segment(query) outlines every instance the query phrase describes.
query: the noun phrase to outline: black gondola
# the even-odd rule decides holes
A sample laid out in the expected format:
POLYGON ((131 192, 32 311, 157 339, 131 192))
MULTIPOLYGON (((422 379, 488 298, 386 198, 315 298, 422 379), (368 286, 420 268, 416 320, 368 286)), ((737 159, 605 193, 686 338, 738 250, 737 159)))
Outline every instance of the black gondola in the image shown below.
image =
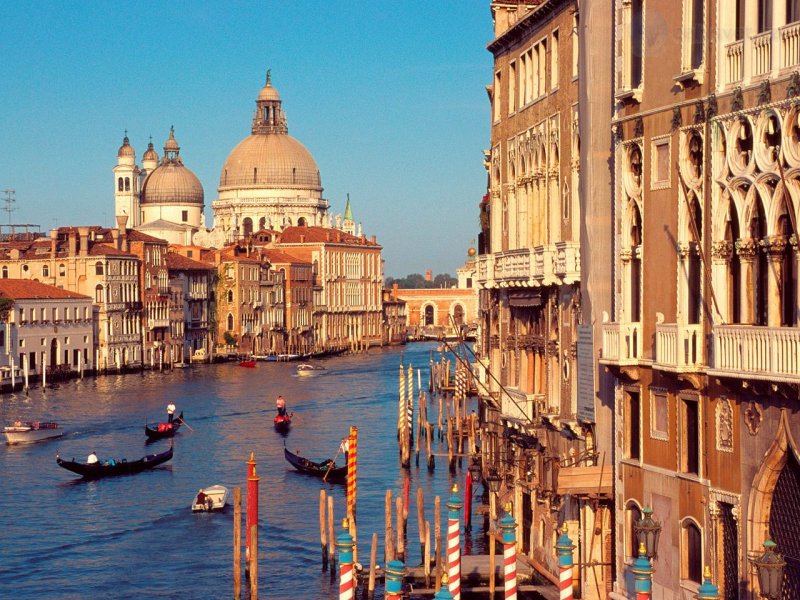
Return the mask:
POLYGON ((86 479, 96 479, 104 477, 137 473, 157 466, 173 458, 173 448, 171 447, 166 451, 159 454, 152 454, 135 461, 127 461, 123 459, 119 461, 109 461, 90 464, 80 462, 63 460, 57 454, 56 461, 59 466, 80 475, 86 479))
POLYGON ((145 423, 145 434, 149 440, 155 440, 173 437, 180 427, 183 421, 183 411, 180 415, 171 422, 163 423, 159 423, 156 428, 152 428, 145 423))
POLYGON ((291 427, 291 420, 292 414, 279 415, 275 417, 273 421, 275 430, 281 432, 288 432, 291 427))
POLYGON ((339 482, 344 482, 347 476, 347 466, 338 467, 329 460, 321 462, 315 462, 297 455, 284 448, 284 452, 286 460, 299 471, 305 473, 319 477, 325 477, 327 472, 326 481, 339 482))

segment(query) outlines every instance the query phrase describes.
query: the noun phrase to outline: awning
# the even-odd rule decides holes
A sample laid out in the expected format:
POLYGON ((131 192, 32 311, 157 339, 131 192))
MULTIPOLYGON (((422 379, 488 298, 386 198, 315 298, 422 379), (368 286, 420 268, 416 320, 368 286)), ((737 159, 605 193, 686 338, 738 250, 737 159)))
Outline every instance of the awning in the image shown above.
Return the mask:
POLYGON ((534 293, 528 292, 511 292, 508 296, 509 306, 514 307, 534 307, 541 306, 542 302, 541 295, 539 292, 534 293))
POLYGON ((557 494, 562 495, 598 495, 611 498, 613 479, 612 474, 613 468, 607 464, 603 466, 581 466, 561 468, 558 473, 558 481, 557 494))

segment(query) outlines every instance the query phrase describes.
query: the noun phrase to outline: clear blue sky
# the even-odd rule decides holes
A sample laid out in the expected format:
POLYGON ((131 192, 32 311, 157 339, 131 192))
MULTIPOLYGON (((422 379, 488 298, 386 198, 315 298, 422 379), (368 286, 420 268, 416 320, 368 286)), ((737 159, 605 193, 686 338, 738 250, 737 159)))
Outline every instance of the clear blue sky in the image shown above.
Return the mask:
MULTIPOLYGON (((162 2, 5 2, 0 9, 0 188, 17 190, 12 223, 38 223, 45 231, 57 225, 112 224, 114 214, 112 169, 126 128, 139 161, 151 134, 159 154, 173 124, 185 165, 195 172, 204 186, 207 224, 211 221, 221 166, 231 149, 248 134, 255 100, 268 68, 284 102, 290 134, 304 144, 316 159, 332 214, 343 213, 346 194, 350 194, 354 219, 383 245, 388 277, 426 271, 455 273, 478 231, 478 204, 487 186, 481 151, 489 145, 489 106, 485 85, 491 82, 492 60, 485 46, 493 38, 489 0, 295 1, 236 3, 162 2)), ((0 222, 8 223, 8 215, 0 211, 0 222)))

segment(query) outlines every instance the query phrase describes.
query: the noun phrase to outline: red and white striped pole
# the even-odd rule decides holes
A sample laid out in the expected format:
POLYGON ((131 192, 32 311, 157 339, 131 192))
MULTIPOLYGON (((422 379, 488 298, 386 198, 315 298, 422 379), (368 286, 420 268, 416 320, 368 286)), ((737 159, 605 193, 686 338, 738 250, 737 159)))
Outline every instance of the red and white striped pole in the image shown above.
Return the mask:
POLYGON ((251 452, 250 458, 247 462, 248 470, 247 495, 246 530, 246 544, 245 557, 249 565, 250 553, 250 535, 251 525, 258 525, 258 514, 259 478, 256 474, 256 463, 253 452, 251 452))
POLYGON ((516 528, 517 524, 511 514, 511 504, 505 506, 506 514, 501 520, 500 524, 502 532, 504 565, 504 598, 507 600, 516 600, 517 594, 516 555, 516 528))
POLYGON ((457 496, 458 488, 457 484, 453 484, 452 494, 447 503, 448 510, 447 561, 448 589, 454 600, 460 600, 460 510, 462 507, 461 499, 457 496))
POLYGON ((356 521, 356 506, 357 484, 357 450, 358 428, 355 426, 351 426, 349 435, 347 461, 347 517, 356 521))
POLYGON ((556 543, 556 548, 559 564, 559 578, 560 600, 573 600, 573 554, 574 546, 567 533, 568 529, 565 522, 562 529, 562 534, 558 539, 556 543))
POLYGON ((340 576, 339 600, 353 600, 355 596, 355 586, 353 572, 353 550, 354 542, 352 537, 349 532, 349 521, 345 518, 342 523, 342 531, 337 538, 336 545, 339 550, 340 576))

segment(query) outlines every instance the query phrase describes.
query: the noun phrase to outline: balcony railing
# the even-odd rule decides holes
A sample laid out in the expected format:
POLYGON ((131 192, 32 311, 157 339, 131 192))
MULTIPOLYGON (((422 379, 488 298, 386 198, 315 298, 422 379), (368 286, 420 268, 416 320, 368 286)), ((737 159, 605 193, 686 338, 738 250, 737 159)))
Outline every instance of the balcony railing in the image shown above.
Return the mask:
POLYGON ((744 44, 743 39, 725 46, 725 68, 726 84, 732 84, 741 81, 743 77, 743 60, 744 44))
POLYGON ((784 26, 779 29, 780 45, 780 56, 781 54, 780 68, 786 68, 795 66, 800 64, 800 22, 796 22, 784 26))
POLYGON ((633 365, 637 364, 642 355, 642 334, 640 322, 630 322, 628 323, 603 323, 602 328, 602 355, 600 361, 606 364, 633 365))
POLYGON ((509 282, 515 280, 528 280, 530 276, 530 249, 524 248, 502 252, 496 255, 495 262, 495 269, 494 278, 499 281, 504 281, 509 282))
POLYGON ((507 388, 501 395, 501 411, 502 415, 525 421, 533 420, 537 416, 538 408, 545 397, 541 395, 527 394, 522 391, 511 388, 507 388))
POLYGON ((800 329, 787 327, 766 327, 747 325, 717 325, 712 328, 714 354, 710 366, 713 373, 748 378, 787 381, 797 381, 800 377, 800 329))
POLYGON ((575 242, 557 242, 555 247, 554 274, 566 284, 576 283, 580 281, 580 253, 579 244, 575 242))
POLYGON ((656 359, 653 367, 676 372, 687 372, 696 371, 704 365, 704 349, 702 325, 696 324, 687 325, 673 323, 669 324, 659 323, 656 327, 656 359))
POLYGON ((771 32, 768 31, 752 37, 751 40, 753 65, 752 63, 752 76, 758 76, 768 74, 771 69, 771 32))

